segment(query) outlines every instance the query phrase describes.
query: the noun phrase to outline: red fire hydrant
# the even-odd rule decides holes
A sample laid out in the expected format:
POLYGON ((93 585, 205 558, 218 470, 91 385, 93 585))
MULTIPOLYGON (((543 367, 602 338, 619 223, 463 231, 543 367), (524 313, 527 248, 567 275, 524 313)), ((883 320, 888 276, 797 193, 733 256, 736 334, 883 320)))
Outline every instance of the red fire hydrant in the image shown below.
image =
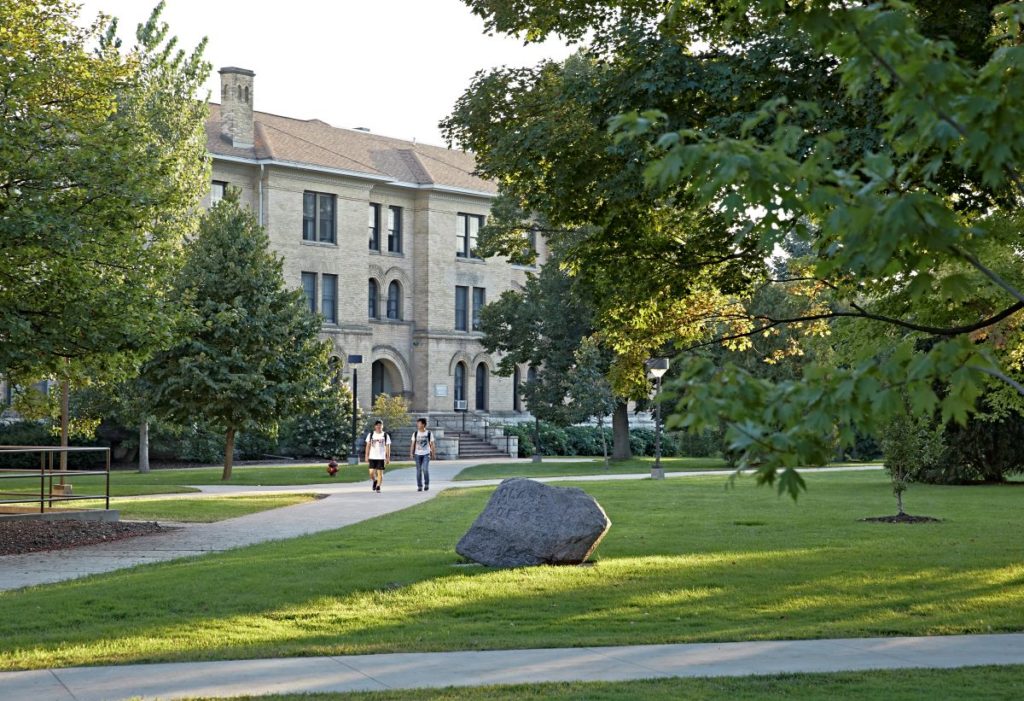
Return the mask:
POLYGON ((336 476, 338 469, 338 463, 332 458, 328 464, 327 469, 327 473, 332 477, 336 476))

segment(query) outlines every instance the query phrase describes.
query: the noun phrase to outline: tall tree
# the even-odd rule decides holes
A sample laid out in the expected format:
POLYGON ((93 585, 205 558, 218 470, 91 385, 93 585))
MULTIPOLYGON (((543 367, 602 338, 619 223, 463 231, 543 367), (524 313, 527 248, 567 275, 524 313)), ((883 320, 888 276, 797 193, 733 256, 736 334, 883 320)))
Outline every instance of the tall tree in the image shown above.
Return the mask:
MULTIPOLYGON (((1000 343, 1017 344, 1016 323, 1024 306, 1016 216, 1022 188, 1017 168, 1024 142, 1017 102, 1024 93, 1020 62, 1024 4, 953 1, 938 9, 928 2, 836 3, 829 0, 726 0, 713 6, 687 2, 466 0, 494 28, 537 40, 554 31, 570 37, 594 37, 587 56, 599 72, 660 65, 672 70, 621 73, 639 78, 628 83, 590 82, 591 90, 564 95, 605 96, 604 118, 622 111, 599 155, 631 154, 617 173, 578 170, 581 198, 568 198, 555 187, 560 163, 580 158, 588 149, 551 149, 543 134, 566 134, 574 124, 550 103, 547 110, 522 109, 543 94, 540 66, 521 89, 500 79, 479 100, 467 96, 453 117, 473 143, 524 212, 532 209, 534 189, 569 211, 582 203, 603 215, 574 260, 579 271, 608 270, 605 251, 643 249, 660 230, 683 242, 697 242, 703 230, 726 234, 718 247, 693 248, 664 268, 642 258, 620 269, 642 282, 635 305, 620 305, 626 340, 642 335, 644 318, 667 318, 648 301, 656 285, 676 285, 674 300, 695 289, 707 295, 686 294, 676 336, 734 343, 799 323, 826 332, 828 325, 846 319, 903 330, 894 352, 862 356, 841 367, 811 362, 796 378, 758 377, 740 366, 687 357, 675 425, 703 430, 726 418, 730 444, 763 481, 775 481, 795 495, 801 483, 793 466, 828 458, 835 435, 850 443, 858 427, 872 429, 898 411, 905 391, 917 416, 939 407, 944 419, 964 420, 990 377, 1024 392, 1013 374, 1020 361, 997 354, 1000 343), (817 303, 793 316, 775 310, 751 310, 745 300, 762 284, 805 285, 817 303), (653 222, 684 222, 629 231, 609 224, 630 210, 602 189, 627 173, 641 173, 645 186, 630 182, 653 222), (806 265, 779 281, 759 265, 787 238, 808 250, 806 265), (721 261, 746 255, 745 280, 728 275, 721 261), (494 119, 466 106, 483 106, 488 98, 495 104, 494 119), (925 353, 914 353, 922 335, 937 339, 925 353), (503 151, 519 138, 519 161, 503 151), (940 324, 928 310, 952 311, 940 324), (649 49, 656 62, 636 61, 649 49), (568 126, 546 125, 548 114, 568 126)), ((545 74, 584 75, 565 66, 545 74)))
POLYGON ((223 479, 231 478, 235 432, 274 423, 305 404, 320 391, 328 374, 328 343, 317 339, 321 320, 310 312, 300 289, 286 289, 281 260, 268 250, 269 239, 250 210, 241 206, 234 192, 204 214, 197 237, 189 245, 188 259, 178 279, 172 298, 181 308, 183 317, 176 345, 155 355, 146 370, 155 388, 154 403, 169 419, 185 425, 200 417, 226 431, 223 479))
MULTIPOLYGON (((524 384, 523 395, 531 412, 539 419, 563 426, 588 418, 580 416, 578 407, 571 401, 574 389, 573 369, 581 344, 594 333, 594 300, 586 285, 566 274, 561 268, 559 254, 554 252, 549 262, 536 274, 530 275, 523 289, 506 291, 496 300, 485 307, 481 315, 482 343, 489 352, 502 354, 496 373, 512 376, 516 365, 526 364, 535 370, 533 380, 524 384)), ((625 397, 618 396, 613 417, 615 439, 613 453, 616 458, 630 458, 628 419, 625 397)), ((598 371, 604 377, 609 371, 608 359, 602 355, 587 359, 599 363, 598 371)))
POLYGON ((205 103, 195 98, 210 69, 202 57, 205 41, 191 53, 179 51, 160 17, 162 2, 138 29, 134 47, 122 52, 115 20, 101 18, 85 29, 75 25, 78 6, 67 0, 0 0, 0 211, 0 369, 9 377, 27 382, 44 376, 60 380, 62 400, 62 445, 67 445, 70 384, 130 374, 144 356, 166 341, 171 311, 165 303, 170 278, 179 262, 182 236, 194 228, 195 203, 206 184, 208 168, 205 150, 205 103))

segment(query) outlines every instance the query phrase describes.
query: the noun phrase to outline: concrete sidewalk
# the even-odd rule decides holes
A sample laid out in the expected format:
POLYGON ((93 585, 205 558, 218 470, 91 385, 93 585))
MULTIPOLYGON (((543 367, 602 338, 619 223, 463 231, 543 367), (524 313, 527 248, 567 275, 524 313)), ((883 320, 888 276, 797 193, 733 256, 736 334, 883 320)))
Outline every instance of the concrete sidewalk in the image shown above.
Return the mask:
MULTIPOLYGON (((431 491, 416 492, 414 468, 398 469, 385 475, 382 493, 375 494, 370 491, 368 481, 297 486, 258 486, 206 485, 199 487, 205 495, 225 496, 280 493, 326 493, 328 498, 212 523, 193 524, 164 533, 63 550, 0 556, 0 591, 58 582, 134 566, 218 552, 274 540, 287 539, 338 528, 404 509, 426 501, 443 489, 498 485, 503 480, 453 481, 458 472, 480 461, 447 461, 431 464, 431 491)), ((647 473, 535 478, 544 482, 575 482, 650 479, 647 473)), ((725 480, 729 473, 719 470, 666 473, 671 478, 717 476, 725 480)), ((877 465, 829 468, 808 468, 805 472, 876 470, 877 465)), ((177 498, 193 498, 187 494, 177 498)), ((529 461, 506 460, 512 463, 529 461)), ((359 466, 351 469, 366 470, 359 466)))
POLYGON ((114 701, 136 697, 167 700, 194 697, 223 697, 277 693, 333 692, 569 681, 612 681, 670 677, 734 676, 913 668, 949 668, 993 664, 1024 664, 1024 634, 781 641, 432 653, 414 653, 74 668, 6 673, 0 674, 0 698, 22 701, 114 701))

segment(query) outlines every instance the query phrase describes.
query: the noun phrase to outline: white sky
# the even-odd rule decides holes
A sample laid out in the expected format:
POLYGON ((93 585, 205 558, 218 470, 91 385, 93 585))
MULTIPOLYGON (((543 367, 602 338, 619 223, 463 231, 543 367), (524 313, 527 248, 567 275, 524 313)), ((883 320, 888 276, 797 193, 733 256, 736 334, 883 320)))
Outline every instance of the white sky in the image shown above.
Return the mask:
MULTIPOLYGON (((449 113, 477 70, 497 66, 529 66, 546 58, 563 59, 572 50, 556 40, 525 47, 519 39, 483 35, 483 22, 459 0, 288 0, 271 4, 247 0, 169 0, 162 16, 183 47, 192 48, 205 36, 210 40, 205 55, 214 67, 207 85, 213 101, 220 101, 218 67, 235 66, 254 70, 254 109, 302 119, 317 118, 339 127, 366 127, 375 133, 439 145, 443 143, 437 123, 449 113)), ((133 44, 136 25, 147 17, 157 0, 81 0, 84 24, 102 11, 119 18, 120 34, 127 46, 133 44)))

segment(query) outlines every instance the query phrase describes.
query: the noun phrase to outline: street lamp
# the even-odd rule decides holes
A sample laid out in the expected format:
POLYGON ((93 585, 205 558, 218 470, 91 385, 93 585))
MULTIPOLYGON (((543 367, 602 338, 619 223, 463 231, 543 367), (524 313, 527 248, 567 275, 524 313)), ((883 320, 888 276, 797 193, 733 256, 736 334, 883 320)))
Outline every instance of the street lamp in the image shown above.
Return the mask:
POLYGON ((352 369, 352 450, 348 460, 349 464, 354 465, 359 464, 359 458, 357 450, 357 415, 358 411, 357 396, 358 387, 357 370, 357 366, 362 363, 363 359, 362 355, 348 355, 347 360, 352 369))
POLYGON ((662 378, 667 372, 669 368, 669 357, 658 357, 646 361, 645 365, 648 377, 655 380, 655 442, 655 461, 651 471, 651 479, 664 479, 664 470, 661 464, 661 405, 659 400, 662 378))

